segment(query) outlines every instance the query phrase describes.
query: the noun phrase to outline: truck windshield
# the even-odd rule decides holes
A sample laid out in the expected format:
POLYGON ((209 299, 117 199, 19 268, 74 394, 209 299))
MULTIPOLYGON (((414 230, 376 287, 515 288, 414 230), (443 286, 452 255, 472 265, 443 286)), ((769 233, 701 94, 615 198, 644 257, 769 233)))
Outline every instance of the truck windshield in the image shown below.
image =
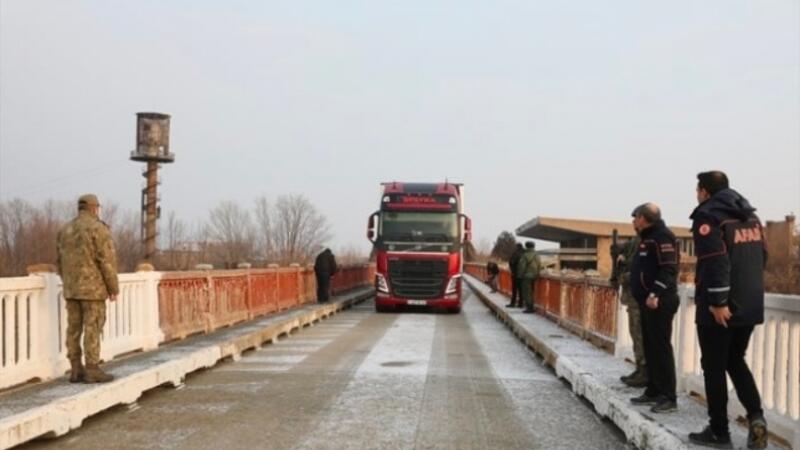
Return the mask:
POLYGON ((407 212, 384 212, 381 216, 381 238, 386 243, 392 242, 397 243, 451 243, 458 242, 459 229, 458 224, 458 218, 455 213, 407 212))

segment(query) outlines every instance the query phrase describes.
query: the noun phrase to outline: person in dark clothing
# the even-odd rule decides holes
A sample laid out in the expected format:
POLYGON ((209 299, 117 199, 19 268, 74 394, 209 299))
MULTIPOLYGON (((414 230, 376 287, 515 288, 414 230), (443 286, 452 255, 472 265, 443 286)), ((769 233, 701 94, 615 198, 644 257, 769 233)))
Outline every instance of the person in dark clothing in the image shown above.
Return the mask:
POLYGON ((729 188, 728 178, 722 171, 698 173, 697 198, 699 205, 691 215, 693 236, 697 258, 695 299, 696 305, 696 322, 710 423, 703 431, 689 434, 690 442, 720 448, 732 448, 728 425, 727 407, 728 395, 726 372, 730 377, 739 399, 746 410, 749 424, 748 448, 767 448, 767 425, 763 415, 761 400, 754 378, 745 361, 745 355, 754 326, 764 322, 764 267, 767 256, 762 226, 755 210, 743 196, 729 188))
POLYGON ((330 280, 331 276, 335 275, 338 269, 335 257, 330 249, 327 248, 317 256, 315 261, 314 268, 317 284, 317 299, 319 303, 327 302, 330 297, 330 280))
POLYGON ((634 227, 642 240, 633 256, 630 267, 630 290, 641 311, 642 332, 648 379, 647 387, 642 395, 631 399, 633 404, 652 404, 651 412, 657 413, 673 411, 677 409, 675 360, 671 341, 673 318, 679 306, 679 297, 677 291, 677 280, 679 260, 679 247, 676 237, 663 222, 659 208, 650 202, 639 206, 632 213, 634 227))
POLYGON ((487 282, 491 288, 491 292, 493 293, 497 292, 498 283, 497 279, 499 275, 500 271, 498 265, 492 261, 487 262, 487 273, 488 277, 487 282))
POLYGON ((522 307, 521 293, 519 288, 521 280, 517 270, 518 263, 524 251, 524 247, 521 243, 517 243, 514 251, 508 261, 512 284, 512 289, 510 303, 505 306, 508 307, 522 307))

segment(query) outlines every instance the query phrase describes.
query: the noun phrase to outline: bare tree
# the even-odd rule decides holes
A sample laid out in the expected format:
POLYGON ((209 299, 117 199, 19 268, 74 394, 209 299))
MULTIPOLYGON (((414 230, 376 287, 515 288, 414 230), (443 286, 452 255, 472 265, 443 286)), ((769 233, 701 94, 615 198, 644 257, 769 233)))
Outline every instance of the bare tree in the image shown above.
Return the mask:
POLYGON ((487 238, 482 238, 479 242, 475 243, 470 242, 471 251, 471 255, 472 261, 480 262, 484 262, 488 260, 490 256, 492 249, 493 245, 491 241, 487 238))
POLYGON ((508 231, 502 231, 498 236, 491 251, 491 256, 505 261, 509 259, 516 249, 516 239, 512 233, 508 231))
POLYGON ((366 254, 361 251, 354 245, 348 245, 338 249, 336 252, 336 257, 337 263, 341 266, 345 266, 363 264, 367 263, 369 259, 369 254, 366 254))
POLYGON ((278 197, 272 217, 272 231, 271 238, 272 246, 282 264, 293 263, 306 263, 310 261, 314 254, 330 237, 329 225, 326 219, 307 198, 301 195, 286 195, 278 197))
POLYGON ((208 239, 209 249, 216 262, 227 268, 235 267, 237 263, 249 261, 255 253, 255 246, 256 232, 249 212, 234 202, 224 201, 211 211, 205 229, 205 234, 208 239))
POLYGON ((168 214, 166 224, 165 231, 162 235, 161 244, 162 249, 159 255, 158 262, 159 269, 170 270, 186 270, 192 267, 196 263, 195 259, 196 257, 189 234, 187 224, 178 218, 173 211, 168 214))
POLYGON ((0 204, 0 253, 2 253, 0 271, 5 276, 15 276, 24 275, 26 266, 30 261, 29 235, 27 225, 35 215, 35 210, 28 202, 17 199, 0 204))
POLYGON ((8 202, 0 203, 0 276, 16 276, 25 274, 28 265, 40 263, 54 263, 56 259, 56 238, 59 228, 76 214, 75 206, 68 202, 47 201, 40 207, 35 207, 23 200, 17 199, 8 202))
POLYGON ((121 272, 131 272, 135 270, 139 262, 141 262, 144 256, 141 234, 140 215, 130 211, 118 213, 114 218, 113 224, 109 224, 116 249, 117 255, 118 270, 121 272))
POLYGON ((271 211, 268 200, 263 196, 256 198, 255 205, 255 209, 254 213, 257 238, 256 242, 259 258, 265 263, 276 260, 272 242, 272 224, 271 211))

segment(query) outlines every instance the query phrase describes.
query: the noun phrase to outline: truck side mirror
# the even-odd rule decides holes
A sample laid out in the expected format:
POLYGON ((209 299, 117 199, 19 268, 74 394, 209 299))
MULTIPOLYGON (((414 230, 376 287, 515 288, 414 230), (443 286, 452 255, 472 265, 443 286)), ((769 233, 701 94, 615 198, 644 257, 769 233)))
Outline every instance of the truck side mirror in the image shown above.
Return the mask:
POLYGON ((470 242, 472 238, 472 223, 471 219, 467 216, 465 215, 461 215, 464 221, 464 242, 470 242))
POLYGON ((368 222, 367 238, 372 242, 375 243, 376 233, 375 229, 376 225, 376 219, 379 212, 375 212, 369 217, 368 222))

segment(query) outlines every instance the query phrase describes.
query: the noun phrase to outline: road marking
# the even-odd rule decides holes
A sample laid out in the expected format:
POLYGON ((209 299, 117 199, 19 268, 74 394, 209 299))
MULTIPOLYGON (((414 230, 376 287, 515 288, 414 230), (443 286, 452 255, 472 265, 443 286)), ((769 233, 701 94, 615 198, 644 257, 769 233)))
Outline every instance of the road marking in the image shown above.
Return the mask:
POLYGON ((287 351, 300 352, 313 353, 322 348, 324 346, 316 345, 294 345, 286 344, 278 346, 262 348, 259 352, 274 352, 287 351))
POLYGON ((214 370, 220 372, 280 372, 287 371, 293 368, 295 365, 269 365, 263 366, 250 365, 246 366, 238 366, 222 367, 214 370))
POLYGON ((399 316, 390 329, 376 344, 358 369, 357 375, 374 374, 392 374, 416 376, 424 379, 428 371, 428 366, 430 362, 436 321, 436 315, 425 315, 409 314, 399 316))
MULTIPOLYGON (((334 339, 321 339, 303 338, 299 338, 295 339, 290 337, 291 340, 287 339, 286 341, 280 341, 288 345, 296 345, 300 344, 301 345, 305 344, 314 345, 324 346, 332 342, 334 339)), ((276 346, 281 344, 275 344, 276 346)))
POLYGON ((254 355, 244 358, 237 362, 237 364, 245 363, 246 364, 296 364, 304 360, 309 355, 305 354, 298 354, 296 355, 254 355))

